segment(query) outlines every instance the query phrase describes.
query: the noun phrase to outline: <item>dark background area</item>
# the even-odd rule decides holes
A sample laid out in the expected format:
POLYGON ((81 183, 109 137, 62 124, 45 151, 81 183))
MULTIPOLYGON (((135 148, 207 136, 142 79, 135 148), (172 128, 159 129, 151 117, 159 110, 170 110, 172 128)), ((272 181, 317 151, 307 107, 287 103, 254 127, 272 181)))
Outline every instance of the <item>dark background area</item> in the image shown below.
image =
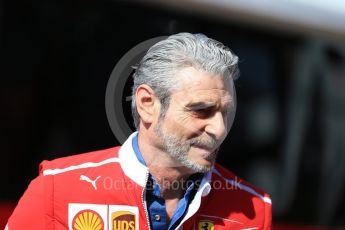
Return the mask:
MULTIPOLYGON (((33 178, 37 176, 39 163, 43 160, 111 147, 119 144, 109 127, 105 111, 105 92, 110 73, 119 59, 136 44, 154 37, 182 32, 203 33, 229 46, 240 58, 241 77, 236 81, 238 106, 234 125, 222 148, 218 162, 255 185, 263 188, 273 196, 274 222, 345 227, 345 175, 344 171, 345 127, 344 65, 345 61, 344 41, 331 41, 302 35, 283 33, 208 17, 185 13, 154 6, 105 0, 93 1, 24 1, 8 0, 1 3, 0 37, 2 64, 0 82, 0 115, 1 179, 0 200, 17 202, 33 178)), ((125 114, 131 115, 125 108, 125 114)))

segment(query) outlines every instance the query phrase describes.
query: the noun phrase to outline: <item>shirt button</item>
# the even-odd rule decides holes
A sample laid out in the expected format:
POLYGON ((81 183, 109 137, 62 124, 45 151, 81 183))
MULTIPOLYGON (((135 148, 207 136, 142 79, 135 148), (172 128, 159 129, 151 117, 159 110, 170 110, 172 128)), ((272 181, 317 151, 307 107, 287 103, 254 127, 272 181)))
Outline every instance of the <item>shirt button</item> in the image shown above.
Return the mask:
POLYGON ((160 221, 161 218, 160 215, 156 214, 154 217, 156 221, 160 221))

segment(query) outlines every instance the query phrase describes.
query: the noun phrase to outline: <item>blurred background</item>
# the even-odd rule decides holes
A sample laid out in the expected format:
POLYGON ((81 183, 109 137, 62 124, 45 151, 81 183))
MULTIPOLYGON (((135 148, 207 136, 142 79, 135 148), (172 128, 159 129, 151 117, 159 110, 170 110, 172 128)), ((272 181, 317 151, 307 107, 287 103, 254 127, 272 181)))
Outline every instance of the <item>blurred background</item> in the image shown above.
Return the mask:
MULTIPOLYGON (((0 52, 2 60, 0 83, 0 147, 1 151, 0 228, 4 226, 9 215, 29 183, 38 173, 38 164, 43 160, 111 147, 119 144, 108 125, 105 110, 105 91, 112 69, 122 56, 135 45, 150 38, 182 32, 203 33, 229 46, 240 58, 241 77, 236 81, 238 105, 234 126, 224 144, 218 161, 241 177, 270 193, 272 197, 275 229, 345 229, 345 5, 344 1, 262 0, 217 0, 153 1, 80 0, 70 1, 46 0, 1 0, 0 5, 0 52)), ((128 102, 124 101, 125 113, 130 116, 128 102)))

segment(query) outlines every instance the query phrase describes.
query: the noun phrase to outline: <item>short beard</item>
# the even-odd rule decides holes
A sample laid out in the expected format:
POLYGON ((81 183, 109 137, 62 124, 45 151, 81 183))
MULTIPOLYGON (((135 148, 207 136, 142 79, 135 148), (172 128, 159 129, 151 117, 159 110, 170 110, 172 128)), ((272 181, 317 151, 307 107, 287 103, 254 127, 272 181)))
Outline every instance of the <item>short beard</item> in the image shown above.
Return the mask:
POLYGON ((182 165, 195 172, 204 173, 208 172, 212 169, 217 157, 220 143, 216 139, 212 138, 205 139, 200 137, 196 137, 185 141, 178 137, 164 132, 161 128, 162 124, 161 120, 160 120, 154 130, 158 137, 161 138, 164 150, 172 157, 182 164, 182 165), (205 159, 212 162, 212 166, 207 166, 199 164, 189 159, 188 158, 188 153, 192 146, 208 149, 214 149, 214 151, 208 155, 205 159))

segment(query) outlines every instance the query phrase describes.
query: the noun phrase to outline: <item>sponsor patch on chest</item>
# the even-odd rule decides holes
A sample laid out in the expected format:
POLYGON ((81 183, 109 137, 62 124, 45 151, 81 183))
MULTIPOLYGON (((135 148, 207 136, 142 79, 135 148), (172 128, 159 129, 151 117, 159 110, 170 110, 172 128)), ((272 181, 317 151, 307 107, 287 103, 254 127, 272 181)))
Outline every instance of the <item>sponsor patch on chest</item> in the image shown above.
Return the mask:
POLYGON ((70 230, 135 230, 139 229, 138 211, 138 207, 133 206, 121 205, 114 205, 92 204, 70 203, 68 207, 68 226, 70 230))

